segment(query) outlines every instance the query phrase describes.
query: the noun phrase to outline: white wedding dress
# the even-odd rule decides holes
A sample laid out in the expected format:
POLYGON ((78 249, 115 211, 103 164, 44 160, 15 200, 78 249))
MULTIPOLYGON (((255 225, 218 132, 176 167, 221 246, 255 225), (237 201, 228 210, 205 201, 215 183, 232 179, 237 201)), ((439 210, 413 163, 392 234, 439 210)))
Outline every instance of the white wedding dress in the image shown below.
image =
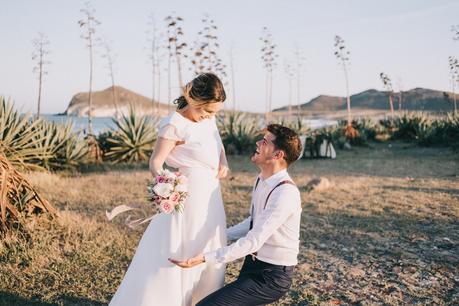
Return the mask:
POLYGON ((141 239, 135 254, 121 284, 109 305, 114 306, 187 306, 194 305, 203 298, 223 286, 225 269, 225 265, 204 264, 188 269, 182 269, 170 263, 167 258, 183 260, 208 251, 214 250, 226 245, 226 220, 219 182, 216 178, 222 144, 215 122, 215 118, 193 123, 175 111, 161 121, 159 127, 159 137, 185 142, 174 148, 166 160, 168 166, 176 168, 188 177, 188 194, 183 213, 159 214, 151 221, 141 239))

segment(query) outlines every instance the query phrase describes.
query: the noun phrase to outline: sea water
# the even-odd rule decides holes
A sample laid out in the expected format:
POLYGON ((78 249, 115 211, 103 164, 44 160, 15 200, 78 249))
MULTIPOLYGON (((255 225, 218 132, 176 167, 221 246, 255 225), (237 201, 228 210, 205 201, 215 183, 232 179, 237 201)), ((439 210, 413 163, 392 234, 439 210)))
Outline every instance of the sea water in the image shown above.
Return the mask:
MULTIPOLYGON (((42 115, 41 117, 46 120, 65 124, 71 121, 74 132, 79 132, 83 135, 86 135, 88 128, 88 117, 82 117, 59 115, 54 115, 48 114, 46 115, 42 115)), ((117 129, 116 125, 113 121, 114 117, 92 117, 92 124, 93 134, 97 135, 101 133, 110 129, 116 130, 117 129)), ((303 119, 303 125, 307 126, 312 129, 316 129, 328 126, 332 126, 338 124, 337 120, 323 119, 303 119)))
MULTIPOLYGON (((86 136, 88 128, 88 117, 82 117, 59 115, 48 115, 50 114, 41 116, 41 118, 50 121, 63 124, 72 123, 72 127, 74 132, 79 132, 86 136)), ((101 133, 110 129, 117 129, 116 124, 111 120, 115 117, 92 117, 92 124, 93 134, 97 135, 101 133)))

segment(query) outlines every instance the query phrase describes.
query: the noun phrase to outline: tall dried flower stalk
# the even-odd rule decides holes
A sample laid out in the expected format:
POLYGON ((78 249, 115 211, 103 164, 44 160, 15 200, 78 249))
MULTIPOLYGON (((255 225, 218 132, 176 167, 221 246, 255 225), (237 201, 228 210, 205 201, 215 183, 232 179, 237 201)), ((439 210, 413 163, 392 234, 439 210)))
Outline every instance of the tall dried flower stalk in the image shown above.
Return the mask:
POLYGON ((38 87, 37 110, 37 118, 40 118, 41 108, 42 87, 44 75, 47 75, 47 70, 46 72, 45 66, 52 63, 46 59, 50 53, 48 47, 50 43, 47 37, 44 33, 39 32, 37 37, 32 42, 34 49, 32 55, 32 60, 36 63, 32 71, 37 74, 38 80, 38 87))
POLYGON ((261 58, 263 62, 263 67, 266 71, 266 97, 265 116, 265 120, 267 124, 270 120, 272 107, 272 90, 273 72, 276 66, 276 59, 278 55, 275 50, 276 46, 273 41, 273 38, 271 33, 267 27, 263 27, 262 32, 260 39, 262 42, 261 54, 261 58))
POLYGON ((79 26, 83 29, 83 33, 81 37, 86 41, 86 46, 89 51, 89 69, 90 67, 89 76, 89 81, 88 114, 88 135, 93 135, 92 122, 92 91, 93 69, 93 56, 96 27, 101 23, 94 17, 95 11, 92 7, 89 2, 86 2, 84 8, 80 10, 83 14, 84 18, 78 21, 79 26))
POLYGON ((394 93, 392 85, 392 82, 388 75, 382 72, 380 74, 380 78, 387 93, 389 100, 390 109, 392 117, 394 115, 394 111, 393 100, 394 93))

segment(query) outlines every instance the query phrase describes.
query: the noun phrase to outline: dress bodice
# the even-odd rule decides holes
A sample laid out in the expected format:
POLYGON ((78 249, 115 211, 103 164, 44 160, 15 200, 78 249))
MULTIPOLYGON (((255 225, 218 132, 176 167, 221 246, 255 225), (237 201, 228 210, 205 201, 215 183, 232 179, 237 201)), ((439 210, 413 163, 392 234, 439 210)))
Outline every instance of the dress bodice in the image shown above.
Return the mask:
POLYGON ((220 155, 222 148, 222 142, 216 124, 215 118, 207 119, 198 122, 194 122, 184 117, 176 111, 162 119, 159 125, 159 137, 173 140, 183 142, 183 144, 177 145, 169 154, 166 160, 166 164, 171 167, 178 168, 203 168, 217 170, 218 168, 220 155))

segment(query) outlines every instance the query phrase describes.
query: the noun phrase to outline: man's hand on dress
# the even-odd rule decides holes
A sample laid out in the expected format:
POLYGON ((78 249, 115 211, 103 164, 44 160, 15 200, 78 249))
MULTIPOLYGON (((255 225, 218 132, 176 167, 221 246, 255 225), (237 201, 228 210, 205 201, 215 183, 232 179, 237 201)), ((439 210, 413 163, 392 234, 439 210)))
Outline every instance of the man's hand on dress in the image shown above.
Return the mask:
POLYGON ((205 258, 203 254, 200 254, 192 258, 186 259, 188 260, 181 261, 170 258, 168 260, 174 264, 182 268, 190 268, 198 265, 204 262, 205 262, 205 258))

